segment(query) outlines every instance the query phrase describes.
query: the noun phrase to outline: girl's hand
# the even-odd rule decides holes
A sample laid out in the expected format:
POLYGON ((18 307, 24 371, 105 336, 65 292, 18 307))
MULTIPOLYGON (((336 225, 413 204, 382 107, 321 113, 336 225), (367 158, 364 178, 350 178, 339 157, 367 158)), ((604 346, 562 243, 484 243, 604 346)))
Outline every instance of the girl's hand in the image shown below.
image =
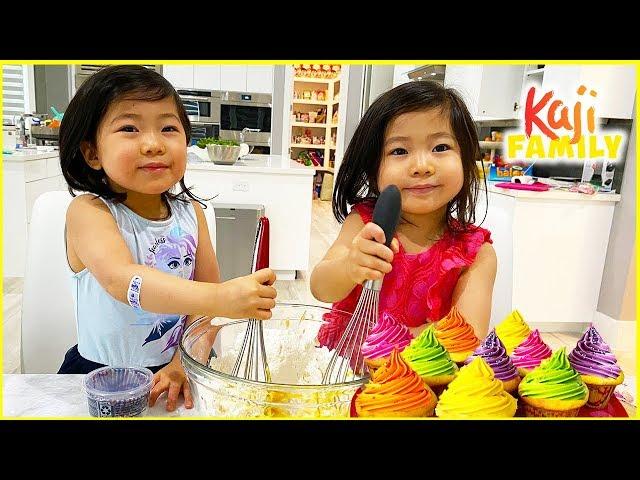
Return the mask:
POLYGON ((347 274, 350 279, 357 284, 361 284, 367 280, 378 280, 391 271, 394 254, 399 252, 399 246, 398 241, 395 237, 391 243, 391 248, 385 246, 385 234, 381 227, 371 222, 365 225, 362 229, 354 238, 349 249, 346 265, 347 274))
POLYGON ((216 305, 217 315, 232 318, 249 318, 263 320, 271 319, 272 314, 271 309, 275 307, 276 290, 272 285, 276 279, 275 273, 271 269, 267 268, 258 271, 250 275, 233 279, 218 285, 223 290, 220 304, 216 305))
POLYGON ((167 390, 167 396, 166 411, 175 411, 180 393, 183 392, 185 408, 189 409, 193 408, 193 401, 188 381, 177 354, 170 363, 156 373, 153 378, 152 387, 149 398, 149 406, 153 408, 159 396, 167 390))

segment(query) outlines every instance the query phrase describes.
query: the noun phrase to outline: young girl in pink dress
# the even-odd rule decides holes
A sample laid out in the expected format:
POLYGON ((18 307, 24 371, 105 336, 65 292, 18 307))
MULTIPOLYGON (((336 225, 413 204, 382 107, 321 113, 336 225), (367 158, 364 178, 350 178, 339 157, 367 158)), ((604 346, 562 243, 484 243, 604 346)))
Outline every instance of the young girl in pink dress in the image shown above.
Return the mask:
MULTIPOLYGON (((497 263, 489 230, 475 226, 475 206, 479 184, 476 163, 480 157, 476 127, 463 101, 456 92, 431 81, 417 81, 403 84, 381 95, 367 110, 354 134, 337 175, 333 198, 333 214, 343 225, 337 238, 311 275, 311 291, 318 300, 334 304, 335 309, 354 313, 364 281, 384 278, 379 305, 380 314, 386 312, 410 328, 415 337, 427 324, 442 319, 454 305, 474 329, 477 337, 484 338, 487 334, 491 308, 491 301, 497 263), (392 183, 401 190, 402 209, 400 222, 390 248, 386 247, 383 229, 372 222, 372 213, 378 194, 392 183)), ((319 344, 334 349, 350 317, 328 313, 318 335, 319 344)))

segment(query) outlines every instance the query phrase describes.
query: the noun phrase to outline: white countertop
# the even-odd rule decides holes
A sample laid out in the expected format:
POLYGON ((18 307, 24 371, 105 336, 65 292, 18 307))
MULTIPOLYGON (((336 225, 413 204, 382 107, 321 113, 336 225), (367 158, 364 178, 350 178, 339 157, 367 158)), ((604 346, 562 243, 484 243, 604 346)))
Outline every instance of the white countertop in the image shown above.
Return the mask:
POLYGON ((34 161, 44 159, 54 158, 59 156, 59 150, 51 151, 39 151, 35 149, 20 149, 12 152, 11 154, 3 152, 2 156, 3 162, 23 162, 34 161))
MULTIPOLYGON (((621 200, 621 195, 613 193, 596 193, 591 195, 555 189, 551 189, 544 192, 540 192, 523 190, 507 189, 495 186, 495 184, 500 182, 491 182, 487 181, 487 188, 489 192, 513 197, 520 198, 543 200, 559 200, 582 201, 617 202, 621 200)), ((481 180, 480 186, 480 190, 484 192, 484 184, 481 180)))
POLYGON ((186 169, 193 170, 202 170, 218 172, 249 173, 260 173, 315 176, 315 171, 312 167, 307 167, 297 162, 292 160, 287 155, 269 155, 258 154, 254 155, 247 155, 233 165, 217 165, 210 162, 189 162, 186 169))
MULTIPOLYGON (((85 417, 90 418, 86 396, 83 390, 82 383, 83 375, 33 374, 4 374, 3 379, 3 411, 4 417, 85 417)), ((146 417, 194 417, 200 415, 195 407, 191 409, 184 409, 182 398, 180 398, 178 408, 172 412, 166 412, 166 395, 162 395, 152 409, 148 409, 146 417)))

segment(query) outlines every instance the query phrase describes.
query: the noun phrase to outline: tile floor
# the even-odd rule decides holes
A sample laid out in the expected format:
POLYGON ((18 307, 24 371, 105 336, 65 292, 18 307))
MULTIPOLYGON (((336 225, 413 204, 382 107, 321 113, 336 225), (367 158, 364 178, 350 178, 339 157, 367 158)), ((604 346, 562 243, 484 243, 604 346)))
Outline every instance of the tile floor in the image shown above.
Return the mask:
MULTIPOLYGON (((322 305, 326 305, 313 298, 308 287, 310 273, 337 236, 339 229, 339 225, 333 217, 331 209, 331 202, 326 201, 314 200, 313 207, 312 229, 310 251, 310 271, 299 273, 299 278, 294 281, 277 281, 275 285, 278 291, 278 301, 295 302, 322 305)), ((20 322, 22 289, 23 283, 21 278, 4 278, 3 305, 3 337, 4 341, 3 360, 3 373, 19 373, 20 367, 20 322)), ((543 339, 553 350, 566 345, 568 350, 574 347, 579 335, 567 333, 543 333, 543 339)), ((636 369, 635 352, 620 351, 615 352, 619 363, 625 374, 633 379, 633 387, 635 390, 635 375, 636 369)))

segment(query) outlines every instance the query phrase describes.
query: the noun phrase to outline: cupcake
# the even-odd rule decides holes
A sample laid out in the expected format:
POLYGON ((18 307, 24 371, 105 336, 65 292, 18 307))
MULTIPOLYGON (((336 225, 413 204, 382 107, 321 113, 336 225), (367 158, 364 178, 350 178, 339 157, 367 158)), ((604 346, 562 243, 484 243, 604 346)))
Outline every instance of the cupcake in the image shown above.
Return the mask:
POLYGON ((355 402, 357 415, 361 417, 419 417, 432 416, 437 402, 436 395, 408 365, 401 357, 399 349, 393 348, 388 361, 374 372, 371 377, 370 382, 365 385, 363 390, 357 397, 355 402))
POLYGON ((361 350, 365 362, 371 372, 385 364, 394 347, 401 351, 408 345, 413 338, 407 326, 400 323, 390 314, 384 312, 377 324, 372 329, 362 345, 361 350))
POLYGON ((522 379, 518 391, 523 404, 523 409, 526 416, 531 417, 577 417, 580 408, 585 405, 589 396, 588 389, 578 373, 571 365, 566 353, 566 347, 563 347, 552 354, 549 358, 542 361, 540 365, 522 379))
POLYGON ((525 322, 522 316, 518 310, 514 310, 499 324, 495 327, 496 333, 505 346, 508 355, 512 354, 514 349, 524 340, 527 338, 530 332, 530 328, 525 322))
POLYGON ((517 407, 517 400, 504 390, 502 383, 495 378, 493 371, 482 357, 475 357, 469 364, 461 368, 456 378, 449 385, 440 397, 436 410, 436 415, 441 418, 457 419, 514 417, 517 407))
POLYGON ((624 375, 608 345, 604 341, 592 324, 578 341, 575 347, 568 357, 572 366, 581 376, 589 390, 589 398, 586 405, 591 408, 605 408, 616 386, 622 383, 624 379, 624 375))
POLYGON ((503 383, 503 387, 506 392, 511 393, 516 391, 520 382, 520 376, 516 368, 507 354, 503 344, 493 329, 481 344, 466 361, 467 364, 472 362, 475 357, 482 357, 493 371, 495 378, 503 383))
POLYGON ((454 379, 458 369, 457 365, 452 360, 449 354, 438 341, 434 334, 433 325, 423 330, 419 336, 412 340, 410 344, 405 348, 401 355, 407 363, 437 395, 441 394, 448 384, 454 379))
POLYGON ((511 359, 521 377, 525 377, 529 373, 535 368, 539 366, 542 360, 548 358, 552 355, 552 351, 546 343, 541 339, 538 329, 532 331, 526 339, 515 348, 511 356, 511 359))
POLYGON ((438 340, 449 353, 452 360, 460 366, 464 364, 464 362, 473 352, 475 348, 479 346, 480 342, 476 336, 472 326, 468 324, 455 306, 453 306, 448 314, 435 324, 435 335, 438 340))

